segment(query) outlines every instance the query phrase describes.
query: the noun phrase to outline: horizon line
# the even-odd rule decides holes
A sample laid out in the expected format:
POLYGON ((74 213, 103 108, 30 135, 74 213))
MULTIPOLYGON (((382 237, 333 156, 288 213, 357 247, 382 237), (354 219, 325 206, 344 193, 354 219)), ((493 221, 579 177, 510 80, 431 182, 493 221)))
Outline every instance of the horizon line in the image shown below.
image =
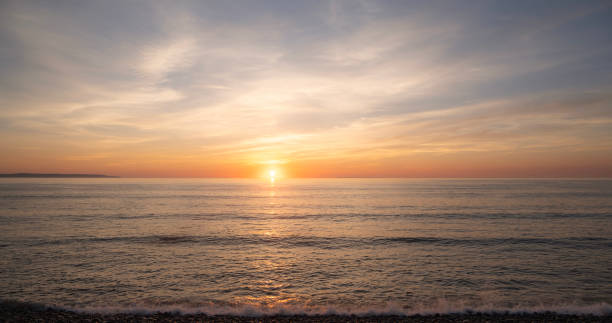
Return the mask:
MULTIPOLYGON (((79 178, 78 176, 84 176, 80 178, 115 179, 208 179, 261 179, 261 177, 253 176, 160 176, 124 176, 101 174, 79 173, 31 173, 20 172, 16 173, 0 173, 0 178, 52 178, 56 176, 55 178, 79 178), (17 175, 27 175, 22 177, 17 175)), ((574 176, 486 176, 294 176, 282 178, 285 179, 612 179, 612 176, 584 176, 580 177, 574 176)))

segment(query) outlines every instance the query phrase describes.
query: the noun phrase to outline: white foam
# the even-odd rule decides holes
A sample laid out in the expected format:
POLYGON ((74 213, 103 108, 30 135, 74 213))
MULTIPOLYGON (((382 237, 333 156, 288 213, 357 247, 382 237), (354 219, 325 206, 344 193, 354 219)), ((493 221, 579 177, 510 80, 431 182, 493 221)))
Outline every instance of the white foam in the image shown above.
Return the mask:
POLYGON ((502 313, 519 314, 552 312, 560 314, 583 315, 594 315, 599 316, 612 315, 612 305, 604 302, 586 305, 569 304, 551 305, 501 307, 490 305, 466 306, 461 303, 453 303, 441 300, 434 305, 427 306, 423 305, 410 308, 403 307, 398 304, 391 303, 383 306, 361 307, 329 306, 274 305, 270 306, 245 304, 241 305, 224 305, 208 304, 195 306, 191 305, 143 306, 138 305, 130 306, 109 306, 87 307, 79 308, 58 306, 60 308, 78 312, 111 314, 120 313, 145 314, 164 312, 187 314, 228 315, 249 316, 253 317, 271 315, 354 315, 361 316, 384 315, 403 315, 407 316, 416 315, 451 314, 486 313, 502 313))

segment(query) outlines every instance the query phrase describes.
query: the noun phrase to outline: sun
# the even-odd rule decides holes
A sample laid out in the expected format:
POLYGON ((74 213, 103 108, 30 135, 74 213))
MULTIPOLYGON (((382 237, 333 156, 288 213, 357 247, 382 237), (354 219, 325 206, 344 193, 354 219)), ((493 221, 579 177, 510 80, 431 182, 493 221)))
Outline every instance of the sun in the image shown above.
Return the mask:
POLYGON ((278 161, 274 160, 266 161, 261 163, 266 165, 261 168, 258 174, 258 177, 272 183, 276 181, 281 180, 287 178, 287 174, 282 164, 278 161))
POLYGON ((269 170, 268 173, 269 179, 271 183, 274 183, 276 178, 276 170, 269 170))
POLYGON ((284 179, 286 175, 285 176, 284 170, 278 167, 269 167, 263 172, 262 177, 264 178, 271 183, 274 183, 279 180, 284 179))

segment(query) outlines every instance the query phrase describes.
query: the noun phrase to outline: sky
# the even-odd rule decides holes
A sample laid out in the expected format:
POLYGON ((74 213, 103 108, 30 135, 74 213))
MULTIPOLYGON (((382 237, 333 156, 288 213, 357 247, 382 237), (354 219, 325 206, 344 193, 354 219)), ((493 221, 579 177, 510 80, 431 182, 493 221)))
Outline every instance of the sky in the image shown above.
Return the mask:
POLYGON ((257 177, 273 168, 282 177, 612 177, 612 1, 136 1, 0 1, 0 172, 93 173, 132 177, 257 177))

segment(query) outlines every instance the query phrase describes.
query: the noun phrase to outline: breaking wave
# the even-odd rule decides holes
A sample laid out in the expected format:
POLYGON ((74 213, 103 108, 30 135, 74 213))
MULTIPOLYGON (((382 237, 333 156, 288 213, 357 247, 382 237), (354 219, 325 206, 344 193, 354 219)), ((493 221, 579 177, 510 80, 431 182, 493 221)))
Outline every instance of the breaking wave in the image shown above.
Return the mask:
POLYGON ((315 306, 293 305, 274 305, 270 306, 258 305, 234 305, 202 304, 198 305, 190 304, 181 304, 154 306, 141 305, 119 306, 88 306, 82 307, 47 305, 35 303, 24 303, 12 301, 0 301, 4 304, 21 304, 38 309, 52 308, 83 313, 114 314, 122 313, 139 314, 169 313, 188 314, 253 316, 288 315, 352 315, 363 316, 396 315, 403 316, 449 314, 473 314, 477 313, 496 314, 520 314, 553 313, 569 315, 584 315, 607 316, 612 315, 612 305, 604 302, 585 305, 570 304, 502 307, 484 304, 476 306, 468 306, 460 302, 451 302, 444 300, 440 300, 432 305, 419 305, 408 308, 392 303, 381 306, 352 307, 348 306, 315 306))

